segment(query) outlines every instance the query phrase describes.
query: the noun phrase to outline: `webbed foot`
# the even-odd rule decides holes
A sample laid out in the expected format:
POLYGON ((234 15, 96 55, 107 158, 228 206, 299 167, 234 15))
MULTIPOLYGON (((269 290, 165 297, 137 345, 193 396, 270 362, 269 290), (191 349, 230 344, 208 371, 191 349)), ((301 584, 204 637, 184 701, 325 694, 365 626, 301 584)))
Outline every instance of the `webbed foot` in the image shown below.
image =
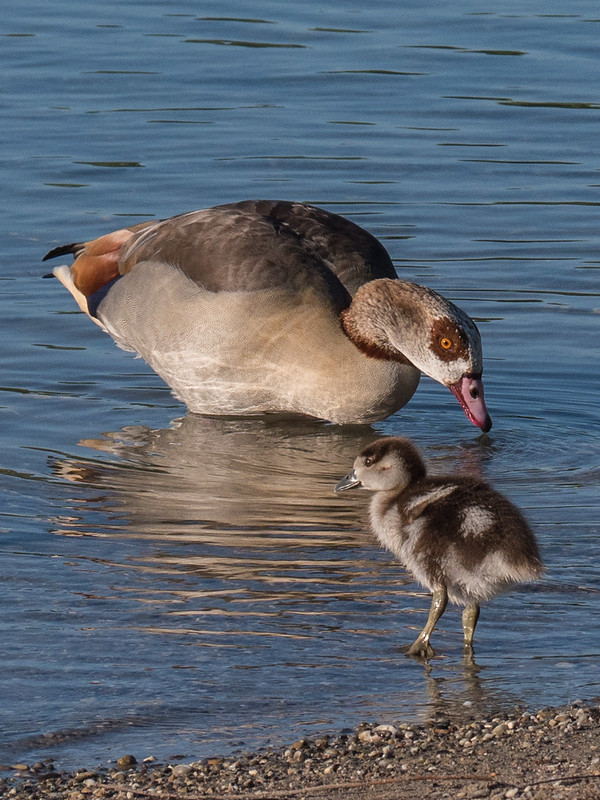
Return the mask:
POLYGON ((419 637, 407 650, 407 655, 415 658, 427 660, 431 659, 436 654, 428 640, 424 640, 419 637))

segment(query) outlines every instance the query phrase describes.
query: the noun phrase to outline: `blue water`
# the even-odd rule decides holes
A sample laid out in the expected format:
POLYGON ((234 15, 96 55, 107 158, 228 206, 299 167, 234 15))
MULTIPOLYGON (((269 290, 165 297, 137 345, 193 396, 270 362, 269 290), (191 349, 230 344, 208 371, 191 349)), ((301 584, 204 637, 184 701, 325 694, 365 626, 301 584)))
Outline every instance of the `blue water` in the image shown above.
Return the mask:
POLYGON ((487 714, 517 704, 536 707, 600 695, 599 397, 600 129, 600 14, 591 2, 504 2, 501 9, 476 2, 294 2, 141 2, 90 4, 5 1, 0 39, 4 74, 1 214, 0 536, 2 593, 0 599, 0 763, 53 757, 63 767, 104 763, 121 755, 193 758, 343 729, 364 720, 424 720, 441 709, 450 714, 487 714), (91 238, 120 226, 214 204, 259 197, 307 200, 346 215, 371 230, 387 246, 401 275, 443 292, 478 320, 484 342, 486 396, 495 426, 487 437, 468 423, 450 393, 426 378, 405 410, 371 428, 346 430, 322 424, 192 418, 144 363, 123 352, 81 315, 57 281, 43 280, 42 254, 57 244, 91 238), (522 507, 536 531, 548 570, 545 580, 499 598, 484 608, 476 639, 476 666, 462 665, 459 612, 448 610, 433 641, 439 655, 427 669, 401 654, 425 618, 429 598, 371 538, 365 523, 366 495, 334 497, 332 487, 365 442, 384 433, 410 435, 436 470, 480 473, 522 507))

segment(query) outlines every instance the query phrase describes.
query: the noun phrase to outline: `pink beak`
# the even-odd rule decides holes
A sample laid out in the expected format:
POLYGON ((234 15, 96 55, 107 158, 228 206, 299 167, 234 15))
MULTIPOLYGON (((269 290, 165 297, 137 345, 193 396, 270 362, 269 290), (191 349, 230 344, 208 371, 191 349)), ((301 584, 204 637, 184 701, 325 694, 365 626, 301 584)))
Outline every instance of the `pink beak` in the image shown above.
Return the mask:
POLYGON ((490 430, 492 426, 492 422, 485 405, 483 383, 481 379, 471 376, 464 375, 461 379, 454 384, 450 385, 449 388, 459 402, 469 420, 483 431, 486 432, 490 430))

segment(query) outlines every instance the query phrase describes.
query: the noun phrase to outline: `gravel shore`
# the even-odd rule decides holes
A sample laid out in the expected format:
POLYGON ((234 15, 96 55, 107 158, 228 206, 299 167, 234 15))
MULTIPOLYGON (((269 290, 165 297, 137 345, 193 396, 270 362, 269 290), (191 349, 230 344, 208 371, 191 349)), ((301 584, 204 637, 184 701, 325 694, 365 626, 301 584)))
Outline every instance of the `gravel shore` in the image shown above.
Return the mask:
POLYGON ((280 800, 383 800, 447 798, 454 800, 482 798, 524 798, 528 800, 588 800, 600 798, 600 705, 578 701, 568 707, 545 709, 532 713, 517 710, 494 718, 457 723, 441 716, 426 725, 392 725, 362 724, 351 734, 299 740, 286 747, 249 754, 209 758, 194 763, 159 764, 151 760, 138 764, 133 756, 123 756, 114 767, 64 773, 50 763, 10 765, 13 772, 0 780, 0 797, 18 800, 75 800, 156 798, 160 800, 201 799, 280 800))

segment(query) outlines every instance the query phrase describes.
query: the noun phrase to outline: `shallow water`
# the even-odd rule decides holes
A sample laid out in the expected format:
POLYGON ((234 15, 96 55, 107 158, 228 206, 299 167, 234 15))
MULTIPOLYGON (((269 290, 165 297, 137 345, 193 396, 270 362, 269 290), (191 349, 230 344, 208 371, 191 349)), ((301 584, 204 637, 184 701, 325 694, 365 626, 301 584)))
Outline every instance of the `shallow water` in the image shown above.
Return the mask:
POLYGON ((0 763, 54 757, 62 767, 104 762, 124 754, 194 757, 280 742, 373 719, 385 722, 425 719, 438 712, 487 714, 513 704, 538 706, 600 695, 598 327, 600 309, 598 209, 600 202, 598 17, 588 3, 507 2, 499 12, 474 2, 445 3, 308 3, 242 2, 106 3, 93 9, 69 1, 5 5, 1 40, 6 79, 4 122, 0 317, 4 323, 1 388, 0 537, 4 591, 0 596, 0 763), (495 424, 489 436, 478 436, 447 391, 426 378, 406 409, 372 428, 341 428, 309 422, 191 418, 144 363, 123 352, 82 316, 56 281, 42 281, 41 255, 58 243, 91 237, 135 221, 248 197, 305 199, 348 216, 376 234, 387 246, 400 273, 444 293, 478 320, 484 341, 486 396, 495 424), (549 573, 538 585, 521 587, 485 606, 476 639, 476 666, 461 663, 459 611, 449 609, 434 639, 438 655, 426 669, 400 652, 424 621, 429 598, 385 552, 377 548, 365 526, 366 495, 334 496, 332 488, 364 443, 383 433, 411 435, 436 471, 481 473, 525 510, 538 536, 549 573))

